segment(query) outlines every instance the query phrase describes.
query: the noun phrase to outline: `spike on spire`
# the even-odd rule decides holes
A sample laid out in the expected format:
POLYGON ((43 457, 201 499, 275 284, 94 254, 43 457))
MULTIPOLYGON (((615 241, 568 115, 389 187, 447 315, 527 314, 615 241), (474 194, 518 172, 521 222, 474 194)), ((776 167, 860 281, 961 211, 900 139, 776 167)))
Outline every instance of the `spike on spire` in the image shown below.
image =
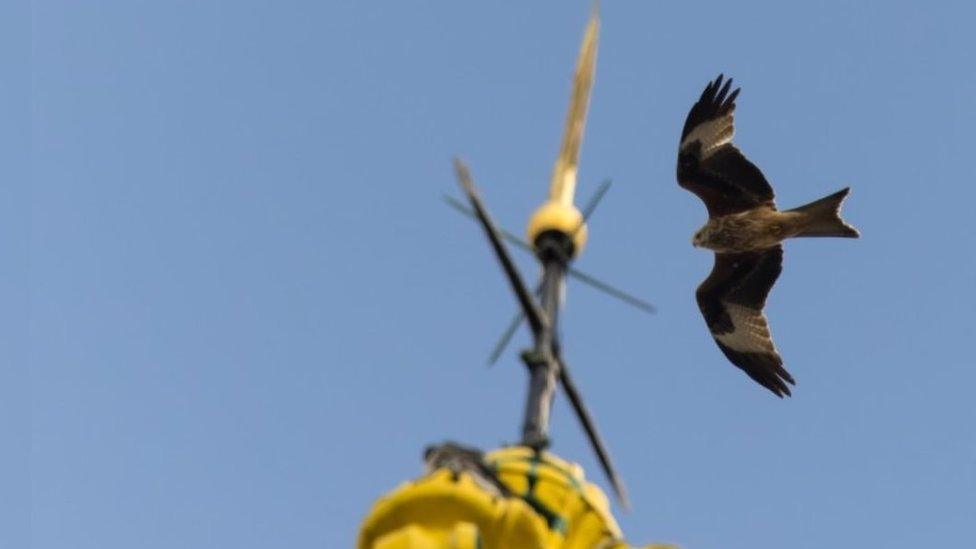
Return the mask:
POLYGON ((590 19, 586 28, 577 61, 569 107, 567 113, 560 151, 554 167, 550 190, 550 200, 569 206, 573 205, 578 167, 579 153, 582 141, 594 77, 598 44, 600 22, 598 8, 598 3, 594 3, 590 19))
POLYGON ((581 251, 587 238, 587 229, 582 215, 574 204, 580 151, 594 77, 600 25, 599 3, 595 2, 585 31, 577 60, 569 106, 567 112, 560 150, 553 169, 548 200, 530 218, 527 234, 531 244, 541 234, 548 231, 556 231, 567 235, 574 244, 572 253, 574 257, 581 251))

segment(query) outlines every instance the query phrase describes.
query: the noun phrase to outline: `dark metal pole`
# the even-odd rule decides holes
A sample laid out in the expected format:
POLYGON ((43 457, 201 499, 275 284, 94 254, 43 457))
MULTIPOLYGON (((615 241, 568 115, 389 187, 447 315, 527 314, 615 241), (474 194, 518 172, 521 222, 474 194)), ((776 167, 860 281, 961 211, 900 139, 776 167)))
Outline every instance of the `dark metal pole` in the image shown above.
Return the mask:
POLYGON ((572 242, 568 236, 562 233, 551 231, 539 235, 536 245, 537 255, 544 268, 541 295, 541 306, 549 322, 536 335, 533 348, 522 353, 522 358, 529 371, 530 378, 523 425, 522 444, 537 449, 546 448, 549 443, 548 435, 550 414, 559 374, 559 363, 553 352, 561 297, 567 265, 572 253, 572 242))

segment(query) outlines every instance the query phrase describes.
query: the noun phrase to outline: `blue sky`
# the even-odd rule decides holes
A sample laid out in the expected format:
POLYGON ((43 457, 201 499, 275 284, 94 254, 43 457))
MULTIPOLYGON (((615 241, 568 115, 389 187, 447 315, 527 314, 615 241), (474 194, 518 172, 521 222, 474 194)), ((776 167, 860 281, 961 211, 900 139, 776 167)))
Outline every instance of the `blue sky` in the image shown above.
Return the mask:
MULTIPOLYGON (((348 547, 373 499, 419 472, 422 446, 448 438, 488 447, 516 440, 526 377, 513 349, 490 371, 484 357, 516 306, 476 227, 443 205, 440 195, 456 192, 449 158, 464 156, 497 220, 518 232, 544 195, 561 130, 573 63, 589 7, 586 2, 154 2, 150 1, 34 2, 31 23, 3 34, 3 54, 14 67, 0 89, 4 102, 4 159, 11 200, 3 202, 3 243, 12 267, 0 276, 10 321, 3 338, 12 366, 4 369, 2 480, 28 501, 34 548, 348 547)), ((687 548, 958 547, 969 541, 976 504, 976 437, 972 399, 976 258, 974 137, 976 81, 971 2, 887 2, 605 2, 597 78, 581 159, 580 194, 586 197, 605 176, 616 182, 590 225, 590 243, 577 265, 655 302, 661 313, 649 317, 572 283, 563 325, 566 352, 629 487, 635 510, 618 516, 631 542, 673 541, 687 548), (711 267, 710 255, 689 245, 705 214, 702 204, 674 182, 674 159, 681 122, 704 85, 721 71, 741 85, 736 143, 761 167, 789 208, 852 185, 845 212, 863 239, 791 241, 767 310, 779 348, 798 383, 791 400, 777 400, 726 362, 706 332, 692 293, 711 267)), ((560 398, 553 413, 554 450, 603 481, 574 419, 560 398)), ((24 513, 21 498, 4 500, 0 514, 24 513)), ((524 274, 534 277, 532 258, 519 257, 524 274)))
POLYGON ((0 174, 5 194, 0 203, 0 246, 4 260, 0 273, 0 416, 0 509, 0 547, 21 547, 28 536, 30 510, 30 414, 29 375, 27 363, 28 337, 28 222, 30 134, 29 58, 30 52, 29 29, 23 22, 29 19, 29 6, 25 3, 0 3, 0 64, 5 74, 0 80, 0 174))

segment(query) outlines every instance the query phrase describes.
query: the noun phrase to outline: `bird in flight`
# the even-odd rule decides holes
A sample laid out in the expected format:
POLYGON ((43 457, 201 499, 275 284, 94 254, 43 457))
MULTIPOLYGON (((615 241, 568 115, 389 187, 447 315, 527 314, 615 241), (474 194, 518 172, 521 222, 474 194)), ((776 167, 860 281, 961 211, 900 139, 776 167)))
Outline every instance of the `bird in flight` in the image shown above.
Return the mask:
POLYGON ((710 274, 697 289, 696 298, 709 330, 724 355, 751 378, 780 397, 791 394, 788 384, 795 384, 774 345, 763 309, 770 290, 781 273, 783 253, 782 240, 795 237, 836 237, 857 238, 860 233, 840 218, 840 207, 850 189, 846 188, 819 200, 791 210, 779 211, 774 203, 774 192, 760 170, 733 145, 735 101, 741 89, 730 91, 732 81, 721 76, 709 83, 689 113, 682 131, 678 154, 677 177, 679 185, 695 194, 704 202, 710 219, 694 236, 692 245, 715 251, 714 265, 710 274))

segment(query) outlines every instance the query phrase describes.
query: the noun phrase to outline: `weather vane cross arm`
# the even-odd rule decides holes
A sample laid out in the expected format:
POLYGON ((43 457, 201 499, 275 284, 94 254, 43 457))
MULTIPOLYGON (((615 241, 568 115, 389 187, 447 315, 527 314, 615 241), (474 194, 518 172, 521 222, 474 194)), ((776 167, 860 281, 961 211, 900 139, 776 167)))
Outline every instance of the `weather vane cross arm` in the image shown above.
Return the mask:
POLYGON ((454 165, 458 181, 468 198, 477 218, 482 226, 510 284, 534 334, 538 334, 546 329, 549 323, 527 288, 502 241, 499 231, 482 203, 467 167, 460 159, 454 158, 454 165))

